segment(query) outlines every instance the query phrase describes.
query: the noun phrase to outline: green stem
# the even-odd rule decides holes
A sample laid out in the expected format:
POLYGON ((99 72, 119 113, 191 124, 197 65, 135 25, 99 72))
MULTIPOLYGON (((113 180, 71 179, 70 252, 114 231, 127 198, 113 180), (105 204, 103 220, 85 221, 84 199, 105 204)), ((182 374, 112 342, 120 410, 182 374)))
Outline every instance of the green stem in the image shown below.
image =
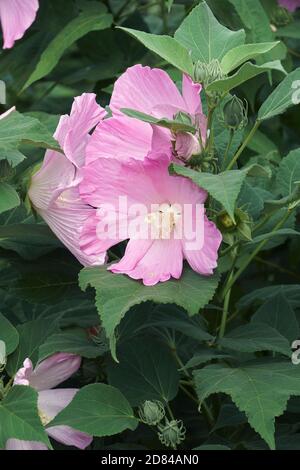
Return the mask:
MULTIPOLYGON (((231 294, 231 287, 227 292, 225 296, 223 310, 220 327, 219 334, 219 338, 222 339, 225 333, 228 316, 229 310, 229 306, 231 294)), ((229 283, 232 281, 233 275, 233 270, 229 278, 229 283)))
MULTIPOLYGON (((209 156, 210 155, 213 148, 214 139, 213 130, 213 125, 212 127, 213 120, 213 116, 215 109, 215 107, 210 107, 208 111, 207 126, 207 131, 208 129, 210 133, 209 136, 207 148, 209 156)), ((207 100, 208 102, 208 97, 207 100)))
MULTIPOLYGON (((251 262, 262 249, 268 242, 270 240, 266 239, 259 243, 257 247, 244 261, 236 273, 233 277, 228 283, 225 289, 223 294, 225 299, 226 294, 230 290, 237 280, 249 265, 251 262)), ((276 225, 270 233, 274 233, 282 227, 289 217, 291 213, 292 212, 288 210, 286 214, 284 216, 276 225)))
POLYGON ((254 135, 256 131, 260 125, 260 121, 257 120, 248 135, 239 149, 231 161, 228 165, 226 169, 226 170, 230 170, 234 165, 237 161, 240 156, 254 135))
POLYGON ((168 33, 168 29, 167 12, 165 0, 161 0, 161 11, 163 23, 163 34, 167 34, 168 33))
POLYGON ((229 153, 233 140, 234 136, 234 131, 232 128, 230 131, 230 136, 225 153, 223 161, 223 164, 227 164, 226 163, 229 153))

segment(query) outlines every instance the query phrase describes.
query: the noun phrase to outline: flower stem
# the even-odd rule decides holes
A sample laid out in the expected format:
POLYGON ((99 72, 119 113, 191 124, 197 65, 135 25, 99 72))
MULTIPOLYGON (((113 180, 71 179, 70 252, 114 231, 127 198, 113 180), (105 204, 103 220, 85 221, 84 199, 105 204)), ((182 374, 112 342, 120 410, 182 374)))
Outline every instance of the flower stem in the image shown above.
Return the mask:
MULTIPOLYGON (((219 333, 219 339, 223 338, 223 337, 225 333, 228 316, 230 299, 231 295, 231 288, 229 288, 225 296, 224 301, 223 311, 221 321, 219 333)), ((229 277, 229 284, 232 280, 233 276, 233 271, 232 271, 229 277)))
POLYGON ((227 146, 224 157, 223 162, 223 164, 227 164, 226 163, 229 153, 233 140, 234 136, 234 131, 232 128, 230 131, 230 135, 227 146))
MULTIPOLYGON (((260 242, 257 247, 244 261, 236 273, 228 283, 224 290, 223 294, 224 298, 235 283, 237 280, 249 265, 251 262, 261 250, 267 243, 270 240, 266 239, 260 242)), ((292 211, 288 210, 284 216, 276 225, 270 233, 274 233, 281 228, 288 219, 292 211)))
POLYGON ((260 121, 257 120, 246 138, 241 146, 234 156, 231 161, 226 168, 226 170, 230 170, 234 165, 237 161, 240 156, 254 135, 260 124, 260 121))

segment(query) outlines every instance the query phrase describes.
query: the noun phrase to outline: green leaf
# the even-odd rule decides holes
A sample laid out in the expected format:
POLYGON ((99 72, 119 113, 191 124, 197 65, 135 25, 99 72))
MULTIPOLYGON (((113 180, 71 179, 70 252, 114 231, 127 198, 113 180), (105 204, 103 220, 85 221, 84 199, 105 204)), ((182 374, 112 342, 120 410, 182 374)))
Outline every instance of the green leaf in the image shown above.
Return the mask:
POLYGON ((16 191, 13 187, 6 183, 2 182, 0 182, 0 214, 8 210, 10 210, 20 205, 20 199, 17 192, 16 191))
POLYGON ((290 342, 274 328, 264 323, 254 322, 249 324, 241 326, 229 332, 219 342, 222 346, 236 351, 252 353, 262 351, 272 351, 280 353, 290 357, 291 353, 290 342))
POLYGON ((170 173, 190 178, 195 184, 204 189, 225 208, 229 215, 234 221, 234 213, 236 202, 243 184, 247 175, 251 170, 251 166, 242 170, 233 170, 227 171, 217 174, 198 172, 189 168, 174 164, 171 164, 170 169, 170 173))
POLYGON ((77 354, 83 357, 90 358, 96 358, 102 354, 101 347, 92 341, 88 336, 87 332, 82 329, 76 328, 67 331, 56 333, 48 337, 44 343, 40 346, 39 351, 39 361, 41 361, 55 353, 60 352, 70 353, 77 354))
POLYGON ((132 406, 137 406, 147 400, 157 400, 166 403, 172 400, 178 394, 179 380, 179 376, 176 364, 172 355, 169 349, 159 342, 142 338, 136 338, 122 345, 118 351, 118 355, 121 359, 119 364, 111 363, 108 367, 108 373, 109 383, 119 389, 125 396, 132 406))
POLYGON ((223 58, 221 62, 221 66, 225 74, 227 74, 241 65, 245 62, 269 51, 279 44, 278 40, 277 42, 269 42, 253 44, 245 44, 234 48, 227 52, 223 58))
POLYGON ((256 244, 261 242, 261 241, 284 236, 299 236, 300 234, 300 233, 293 229, 287 228, 283 228, 285 229, 280 229, 273 233, 269 232, 257 236, 252 239, 246 246, 256 244))
POLYGON ((202 445, 193 449, 193 450, 202 451, 223 451, 232 450, 228 447, 223 445, 213 444, 208 444, 206 445, 202 445))
POLYGON ((228 354, 224 353, 221 351, 214 348, 203 348, 195 353, 188 361, 185 365, 185 369, 188 368, 193 368, 211 361, 211 360, 220 359, 229 359, 232 357, 228 354))
POLYGON ((276 185, 279 191, 282 196, 289 196, 294 192, 296 185, 300 180, 300 148, 290 152, 286 157, 282 159, 277 172, 276 181, 276 185))
POLYGON ((300 306, 300 285, 296 284, 290 284, 286 285, 273 285, 255 290, 250 293, 242 297, 237 304, 239 309, 244 309, 252 305, 256 301, 260 302, 264 302, 270 300, 275 296, 280 293, 285 296, 288 301, 289 305, 296 308, 300 306))
POLYGON ((102 5, 97 5, 93 4, 89 5, 85 4, 84 9, 78 16, 70 21, 54 38, 43 52, 33 72, 28 79, 23 88, 24 90, 36 81, 44 77, 50 73, 58 63, 66 49, 67 49, 79 39, 81 38, 91 31, 97 31, 109 28, 112 22, 112 16, 106 13, 106 8, 102 5))
POLYGON ((14 352, 14 351, 17 347, 19 342, 19 335, 17 331, 13 325, 7 320, 7 318, 0 313, 0 340, 5 342, 6 350, 6 355, 9 355, 14 352))
POLYGON ((56 248, 61 247, 61 243, 59 241, 46 225, 26 223, 19 223, 21 224, 4 225, 0 227, 0 247, 7 250, 13 250, 26 260, 31 260, 43 255, 56 248))
POLYGON ((0 429, 0 448, 4 449, 8 439, 12 438, 21 440, 42 442, 49 447, 51 447, 46 433, 45 432, 38 414, 37 403, 38 394, 35 390, 28 386, 14 386, 0 403, 0 420, 1 424, 0 429))
POLYGON ((245 43, 245 33, 243 30, 237 31, 231 31, 219 23, 205 2, 195 7, 182 23, 175 34, 175 39, 190 51, 194 61, 200 61, 205 63, 209 63, 214 59, 221 61, 228 51, 245 43))
POLYGON ((214 393, 224 393, 230 395, 233 401, 241 411, 246 413, 249 423, 260 435, 267 443, 271 449, 275 449, 274 430, 274 425, 275 417, 282 415, 286 408, 287 402, 291 395, 300 395, 300 368, 294 365, 289 361, 271 361, 253 362, 245 363, 237 367, 229 367, 221 364, 208 366, 195 372, 195 381, 198 395, 201 402, 210 395, 214 393))
POLYGON ((7 148, 9 149, 1 149, 0 152, 1 152, 0 157, 0 161, 3 160, 7 160, 10 165, 14 168, 26 158, 18 149, 11 149, 7 148))
POLYGON ((161 127, 169 129, 175 132, 188 132, 195 133, 196 129, 192 125, 186 124, 182 122, 174 120, 163 119, 159 119, 147 114, 131 109, 126 108, 122 108, 120 111, 129 117, 141 120, 141 121, 157 125, 161 127))
POLYGON ((243 64, 241 68, 237 72, 232 75, 228 77, 214 82, 210 84, 206 89, 210 92, 215 91, 220 92, 224 94, 228 93, 232 89, 237 87, 243 83, 263 73, 275 70, 279 71, 286 74, 279 60, 275 60, 275 61, 263 64, 264 65, 255 65, 250 62, 243 64))
POLYGON ((266 301, 256 312, 251 319, 251 322, 256 324, 258 322, 259 324, 263 323, 275 329, 283 336, 288 339, 290 345, 298 336, 299 338, 300 331, 298 322, 294 311, 283 293, 279 292, 266 301))
POLYGON ((270 26, 270 22, 265 10, 262 5, 260 0, 229 0, 236 10, 247 30, 247 34, 248 38, 250 38, 249 42, 256 43, 267 41, 271 41, 274 36, 270 26))
POLYGON ((175 67, 184 72, 192 76, 193 74, 193 63, 191 58, 187 49, 183 46, 175 39, 170 36, 152 34, 128 28, 121 27, 120 29, 128 33, 132 36, 138 40, 146 47, 151 51, 158 55, 175 67))
MULTIPOLYGON (((13 111, 6 117, 0 121, 0 154, 5 155, 8 160, 12 160, 12 149, 13 151, 22 143, 28 143, 32 145, 44 148, 48 148, 61 151, 59 145, 44 125, 40 123, 38 119, 28 116, 23 115, 16 111, 13 111)), ((13 160, 17 164, 16 158, 21 158, 15 156, 13 160)))
POLYGON ((297 93, 295 86, 300 79, 300 67, 289 74, 269 96, 263 104, 259 110, 258 115, 258 120, 261 121, 272 118, 283 113, 291 106, 299 104, 297 93))
POLYGON ((34 366, 37 362, 39 357, 39 348, 46 340, 57 328, 56 321, 51 324, 43 319, 38 319, 30 321, 18 326, 17 329, 20 339, 18 348, 14 352, 8 359, 7 366, 7 371, 11 376, 16 373, 23 363, 26 358, 30 358, 34 366))
POLYGON ((82 270, 79 276, 79 284, 84 291, 89 285, 95 288, 96 292, 96 304, 101 320, 102 324, 109 339, 112 352, 115 359, 115 330, 126 313, 132 307, 143 302, 150 301, 166 304, 177 304, 186 310, 191 316, 196 314, 212 299, 218 284, 219 277, 217 273, 210 277, 201 276, 197 274, 189 268, 186 268, 180 280, 174 280, 172 279, 165 283, 161 283, 152 287, 146 286, 124 275, 114 274, 109 272, 106 267, 86 268, 82 270))
POLYGON ((67 425, 73 428, 91 435, 99 437, 110 436, 120 433, 126 429, 135 430, 138 424, 138 420, 134 416, 133 410, 126 399, 119 390, 109 385, 103 384, 91 384, 80 389, 70 404, 60 413, 54 419, 51 423, 51 426, 62 425, 67 425))
POLYGON ((296 39, 300 39, 300 21, 298 20, 294 20, 289 24, 283 27, 278 28, 276 31, 276 36, 280 37, 284 37, 296 39))

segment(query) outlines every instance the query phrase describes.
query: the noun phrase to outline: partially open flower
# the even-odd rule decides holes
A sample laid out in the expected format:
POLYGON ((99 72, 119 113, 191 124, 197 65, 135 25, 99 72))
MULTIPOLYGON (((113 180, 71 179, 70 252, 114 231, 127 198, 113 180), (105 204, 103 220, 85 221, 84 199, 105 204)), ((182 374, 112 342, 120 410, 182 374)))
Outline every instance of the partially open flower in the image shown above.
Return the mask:
MULTIPOLYGON (((46 428, 47 434, 58 442, 84 449, 91 443, 93 437, 64 425, 51 427, 51 422, 55 417, 59 413, 72 401, 78 390, 64 388, 52 389, 69 378, 78 370, 81 364, 81 357, 76 355, 67 353, 57 353, 42 361, 34 370, 31 360, 27 358, 24 362, 23 366, 17 373, 14 381, 14 385, 22 385, 34 387, 38 392, 38 405, 39 415, 42 423, 46 428)), ((16 439, 8 439, 6 446, 6 450, 47 450, 46 444, 30 441, 24 441, 16 439)))
POLYGON ((93 209, 82 201, 80 197, 78 187, 81 179, 80 174, 80 169, 83 165, 85 160, 85 150, 90 138, 89 133, 107 112, 96 103, 94 94, 87 93, 75 98, 70 115, 62 116, 54 136, 59 142, 64 154, 51 150, 47 150, 42 166, 32 177, 28 195, 35 210, 46 222, 55 234, 83 265, 100 265, 104 263, 106 256, 105 252, 94 256, 88 256, 81 251, 79 245, 79 239, 82 228, 88 217, 93 213, 93 209))

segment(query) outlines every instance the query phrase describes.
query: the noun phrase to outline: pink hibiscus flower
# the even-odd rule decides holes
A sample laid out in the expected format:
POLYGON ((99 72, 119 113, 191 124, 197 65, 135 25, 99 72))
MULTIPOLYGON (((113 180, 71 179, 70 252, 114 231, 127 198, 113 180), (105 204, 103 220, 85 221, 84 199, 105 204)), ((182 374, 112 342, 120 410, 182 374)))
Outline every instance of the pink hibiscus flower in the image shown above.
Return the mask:
POLYGON ((87 164, 98 158, 114 158, 125 160, 129 157, 142 160, 150 151, 167 153, 171 158, 178 158, 182 160, 188 160, 192 155, 200 152, 206 141, 207 118, 203 113, 200 94, 202 86, 193 83, 190 77, 184 75, 182 83, 182 95, 165 71, 137 65, 130 68, 116 81, 110 103, 113 117, 105 120, 100 123, 95 131, 87 149, 87 164), (168 130, 127 117, 120 110, 124 108, 130 108, 151 115, 156 118, 166 118, 172 120, 183 113, 185 117, 196 129, 195 134, 187 132, 180 132, 175 134, 168 130))
POLYGON ((81 247, 87 255, 100 254, 121 241, 129 238, 124 257, 120 261, 108 267, 112 272, 126 274, 134 279, 140 279, 148 286, 174 278, 179 279, 182 272, 184 258, 197 273, 210 276, 217 265, 217 254, 222 238, 216 226, 205 217, 203 205, 207 196, 206 192, 184 177, 170 176, 168 171, 169 157, 161 155, 151 155, 142 161, 131 159, 125 161, 103 158, 95 160, 82 169, 84 178, 80 184, 80 193, 83 200, 92 206, 100 209, 89 218, 82 233, 81 240, 81 247), (126 208, 120 204, 120 196, 126 199, 126 208), (197 228, 197 223, 200 223, 200 240, 197 228), (143 211, 135 210, 142 207, 143 211))
POLYGON ((300 0, 279 0, 279 4, 287 9, 292 12, 294 12, 299 6, 300 8, 300 0))
POLYGON ((39 3, 38 0, 0 0, 0 18, 4 40, 3 49, 13 48, 15 41, 23 37, 24 34, 34 21, 39 7, 39 3))
POLYGON ((83 265, 102 265, 105 260, 105 253, 98 256, 88 256, 82 252, 79 246, 79 239, 82 228, 87 218, 93 213, 93 209, 82 201, 79 194, 78 187, 80 180, 80 169, 84 163, 85 157, 85 150, 90 138, 89 133, 104 116, 107 112, 96 103, 94 94, 84 94, 79 97, 75 98, 70 115, 62 116, 54 136, 64 151, 64 155, 56 151, 48 150, 41 168, 32 178, 28 194, 35 209, 50 227, 55 234, 83 265))
MULTIPOLYGON (((31 361, 27 358, 24 362, 23 366, 17 373, 14 381, 14 385, 21 385, 30 386, 38 391, 38 408, 40 417, 48 435, 59 442, 69 446, 74 446, 80 449, 85 449, 92 441, 92 437, 84 433, 63 425, 57 426, 53 426, 49 425, 56 415, 62 411, 72 400, 79 389, 52 389, 69 378, 79 369, 81 362, 80 356, 66 353, 57 353, 44 360, 34 369, 31 361)), ((6 450, 47 450, 47 446, 41 442, 27 441, 11 438, 6 442, 6 450)))

